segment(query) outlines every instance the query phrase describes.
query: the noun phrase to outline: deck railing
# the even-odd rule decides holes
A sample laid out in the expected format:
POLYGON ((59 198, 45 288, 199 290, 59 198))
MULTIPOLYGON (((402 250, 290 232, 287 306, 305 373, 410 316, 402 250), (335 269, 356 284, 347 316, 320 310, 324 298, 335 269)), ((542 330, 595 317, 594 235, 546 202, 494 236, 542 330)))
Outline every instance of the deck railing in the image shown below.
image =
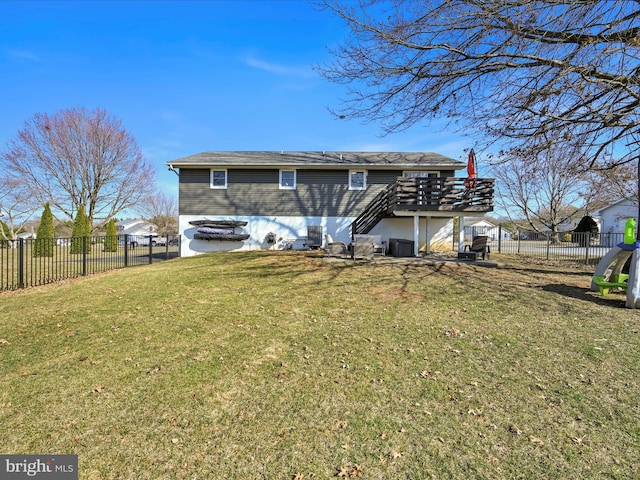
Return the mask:
POLYGON ((470 180, 465 178, 449 177, 397 177, 396 181, 390 184, 375 197, 352 224, 352 234, 368 233, 382 218, 389 216, 398 211, 446 211, 463 213, 468 212, 491 212, 493 207, 494 179, 481 178, 470 180))

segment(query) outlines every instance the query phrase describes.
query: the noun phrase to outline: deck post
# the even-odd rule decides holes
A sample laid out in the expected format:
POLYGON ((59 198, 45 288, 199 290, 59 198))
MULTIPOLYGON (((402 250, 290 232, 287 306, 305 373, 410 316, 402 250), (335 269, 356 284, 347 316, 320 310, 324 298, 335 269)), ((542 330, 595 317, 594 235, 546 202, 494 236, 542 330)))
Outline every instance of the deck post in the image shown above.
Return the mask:
POLYGON ((432 232, 431 221, 432 217, 428 216, 426 217, 425 218, 426 225, 425 240, 426 240, 425 247, 425 253, 429 254, 431 251, 431 245, 430 247, 431 242, 432 232))
POLYGON ((459 221, 458 244, 458 252, 460 252, 464 251, 464 219, 463 215, 458 217, 459 221))
POLYGON ((413 235, 414 239, 414 256, 418 257, 419 251, 419 219, 420 219, 419 215, 414 215, 413 235))

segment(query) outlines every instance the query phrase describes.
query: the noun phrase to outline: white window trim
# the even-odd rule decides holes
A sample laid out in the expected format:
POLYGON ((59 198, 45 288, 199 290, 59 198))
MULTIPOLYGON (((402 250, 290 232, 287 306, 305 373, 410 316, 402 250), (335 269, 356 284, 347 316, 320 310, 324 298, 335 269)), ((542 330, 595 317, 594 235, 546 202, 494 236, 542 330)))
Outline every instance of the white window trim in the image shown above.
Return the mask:
POLYGON ((227 169, 223 169, 211 168, 210 171, 210 188, 213 189, 226 189, 228 184, 228 174, 227 169), (214 172, 224 172, 225 176, 225 181, 224 185, 214 185, 214 172))
POLYGON ((279 174, 279 187, 280 189, 289 190, 295 190, 297 186, 297 171, 294 169, 280 169, 279 174), (284 172, 293 172, 293 185, 291 186, 287 186, 283 185, 282 178, 283 171, 284 172))
POLYGON ((367 188, 367 170, 355 169, 349 171, 349 190, 366 190, 367 188), (352 185, 352 175, 355 173, 362 173, 363 175, 363 186, 361 187, 352 185))
POLYGON ((409 176, 426 178, 434 176, 436 177, 440 177, 440 171, 437 171, 426 170, 422 171, 403 171, 403 176, 409 176), (416 174, 421 174, 419 175, 416 174), (428 174, 426 175, 423 174, 428 174))

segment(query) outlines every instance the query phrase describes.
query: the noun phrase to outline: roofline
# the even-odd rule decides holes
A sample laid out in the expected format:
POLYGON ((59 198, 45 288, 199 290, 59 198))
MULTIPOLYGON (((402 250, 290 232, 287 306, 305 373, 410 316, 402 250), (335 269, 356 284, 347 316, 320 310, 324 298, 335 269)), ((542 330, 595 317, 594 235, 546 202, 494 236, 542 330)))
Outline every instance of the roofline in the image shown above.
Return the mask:
POLYGON ((195 167, 206 168, 219 167, 226 168, 230 167, 247 169, 262 168, 303 168, 332 169, 338 167, 342 167, 346 169, 360 168, 369 170, 378 169, 385 169, 383 170, 402 168, 428 170, 439 170, 448 169, 459 170, 465 168, 464 166, 452 165, 432 165, 409 163, 411 164, 380 164, 354 163, 350 164, 338 163, 325 164, 303 163, 259 163, 254 164, 242 163, 187 163, 178 165, 174 162, 170 161, 165 163, 168 166, 172 166, 177 169, 188 167, 195 167))
POLYGON ((322 169, 340 167, 345 168, 381 169, 396 168, 418 169, 422 168, 426 169, 441 170, 445 169, 460 170, 466 167, 466 163, 443 155, 431 152, 357 152, 281 151, 218 151, 216 152, 203 152, 174 160, 165 162, 167 166, 174 168, 207 167, 217 167, 254 168, 258 167, 271 168, 315 168, 322 169), (431 162, 419 163, 408 161, 401 161, 381 160, 357 161, 361 158, 378 158, 382 156, 407 156, 409 155, 436 156, 431 162), (287 159, 282 162, 274 161, 273 157, 283 156, 287 159), (264 155, 265 162, 255 161, 255 156, 264 155), (215 156, 224 156, 224 161, 216 161, 215 156), (248 158, 241 158, 244 153, 248 158))
POLYGON ((626 202, 635 203, 634 200, 627 198, 623 198, 621 199, 616 201, 596 211, 595 214, 601 214, 602 211, 612 208, 626 202))

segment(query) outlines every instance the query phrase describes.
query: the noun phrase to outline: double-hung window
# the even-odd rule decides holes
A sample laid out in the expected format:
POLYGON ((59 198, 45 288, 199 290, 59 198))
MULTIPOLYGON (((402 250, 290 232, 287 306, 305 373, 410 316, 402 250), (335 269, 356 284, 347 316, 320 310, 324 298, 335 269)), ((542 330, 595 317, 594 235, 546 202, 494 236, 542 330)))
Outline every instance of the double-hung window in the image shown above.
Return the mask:
POLYGON ((366 190, 366 170, 350 170, 349 175, 349 190, 366 190))
POLYGON ((296 170, 280 170, 279 181, 279 189, 285 189, 296 190, 296 170))
POLYGON ((211 169, 210 182, 210 188, 215 189, 227 189, 227 170, 223 170, 211 169))

